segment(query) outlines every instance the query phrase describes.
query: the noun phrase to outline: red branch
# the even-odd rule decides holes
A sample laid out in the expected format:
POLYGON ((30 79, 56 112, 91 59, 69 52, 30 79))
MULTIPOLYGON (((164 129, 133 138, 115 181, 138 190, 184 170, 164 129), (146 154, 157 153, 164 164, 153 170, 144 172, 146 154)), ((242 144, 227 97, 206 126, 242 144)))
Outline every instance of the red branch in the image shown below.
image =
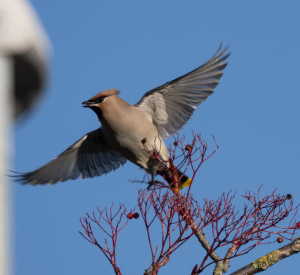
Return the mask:
POLYGON ((262 244, 272 243, 276 242, 279 236, 287 240, 292 240, 296 229, 296 222, 295 217, 297 213, 299 205, 293 208, 293 199, 286 196, 281 196, 273 191, 272 194, 260 199, 260 187, 257 194, 251 195, 249 191, 244 197, 248 203, 244 205, 243 212, 236 211, 232 203, 235 193, 233 196, 223 194, 217 201, 205 200, 205 204, 202 210, 207 220, 205 226, 210 223, 213 239, 207 252, 197 272, 201 272, 205 268, 212 263, 205 265, 207 259, 213 250, 214 253, 218 248, 228 245, 230 246, 225 257, 223 259, 225 265, 228 265, 230 259, 236 257, 246 254, 255 247, 262 244), (294 211, 288 226, 283 227, 279 225, 281 221, 288 217, 294 211), (272 241, 266 241, 272 237, 272 241))
MULTIPOLYGON (((193 268, 192 275, 198 274, 211 264, 215 264, 214 274, 222 274, 227 271, 230 259, 246 254, 258 245, 283 241, 283 239, 292 240, 296 229, 300 227, 300 223, 295 220, 299 205, 293 208, 293 199, 291 195, 284 196, 277 194, 273 191, 269 196, 261 197, 261 186, 256 194, 246 193, 243 197, 246 201, 242 210, 238 211, 233 203, 236 194, 224 193, 216 201, 205 199, 201 207, 190 192, 192 184, 201 165, 213 155, 219 147, 215 140, 216 148, 207 158, 206 156, 208 145, 201 139, 201 135, 193 134, 192 144, 184 144, 184 137, 175 136, 174 147, 169 147, 170 159, 168 163, 160 157, 160 148, 152 148, 151 150, 146 147, 147 139, 142 140, 143 146, 142 150, 151 156, 161 170, 163 175, 171 175, 174 180, 171 184, 152 185, 146 190, 140 190, 138 194, 138 205, 147 233, 151 254, 151 264, 144 274, 149 275, 156 275, 161 267, 167 264, 171 255, 190 238, 195 235, 206 252, 201 262, 193 268), (186 194, 178 193, 178 178, 175 174, 179 168, 184 174, 190 166, 193 173, 190 186, 186 194), (154 251, 154 245, 151 238, 151 233, 158 221, 161 234, 160 252, 157 245, 154 251), (225 246, 229 247, 223 257, 217 255, 218 249, 225 246), (212 238, 209 242, 203 230, 210 229, 212 238), (288 226, 283 226, 282 221, 292 214, 288 226), (211 262, 206 263, 210 257, 211 262)), ((128 224, 128 220, 132 218, 138 218, 138 213, 130 213, 126 215, 126 208, 120 204, 118 211, 113 215, 111 206, 109 214, 107 208, 104 212, 98 209, 99 215, 98 220, 93 212, 93 218, 88 215, 80 220, 85 232, 82 236, 100 249, 112 265, 116 274, 122 274, 116 264, 116 247, 118 233, 128 224), (91 220, 112 240, 111 248, 105 239, 105 248, 98 243, 92 231, 91 220), (102 227, 101 220, 109 226, 109 231, 102 227), (121 227, 121 221, 124 215, 127 219, 121 227)))
MULTIPOLYGON (((155 162, 163 173, 158 173, 161 175, 171 175, 174 180, 171 184, 167 184, 163 181, 162 185, 157 185, 157 188, 165 187, 170 188, 178 194, 178 182, 181 178, 186 172, 189 167, 191 167, 193 174, 191 178, 191 183, 188 189, 187 193, 189 193, 193 182, 198 171, 203 163, 215 154, 219 147, 214 137, 213 137, 216 147, 216 149, 207 157, 205 157, 208 147, 207 143, 203 141, 200 134, 196 134, 192 133, 193 137, 191 144, 184 143, 185 139, 184 135, 181 139, 178 134, 174 138, 174 147, 170 146, 168 149, 170 156, 169 161, 163 160, 160 154, 161 148, 161 141, 159 147, 160 148, 156 148, 156 143, 154 140, 155 148, 147 148, 147 139, 144 139, 140 142, 143 144, 143 148, 139 148, 148 154, 155 162), (177 169, 182 171, 183 175, 177 180, 176 173, 177 173, 177 169)), ((134 182, 140 182, 145 183, 145 178, 143 181, 139 181, 135 180, 134 182)))
POLYGON ((92 217, 86 212, 87 217, 81 218, 80 219, 81 224, 84 229, 85 233, 79 232, 86 240, 95 245, 100 249, 109 261, 114 269, 116 275, 121 275, 120 269, 117 267, 116 260, 116 249, 118 233, 128 224, 129 219, 131 219, 133 215, 126 215, 126 210, 125 206, 120 204, 119 208, 115 214, 113 214, 113 203, 108 213, 108 208, 105 208, 105 211, 101 211, 97 208, 99 215, 97 219, 94 211, 92 217), (110 247, 106 239, 105 240, 105 244, 106 248, 105 248, 99 244, 94 235, 91 224, 91 221, 96 224, 97 224, 100 229, 110 238, 112 243, 110 247), (109 230, 106 230, 101 223, 102 220, 109 226, 109 230), (121 222, 124 215, 126 219, 125 223, 121 227, 121 222))
MULTIPOLYGON (((198 205, 194 201, 191 195, 182 194, 174 195, 169 189, 163 194, 161 187, 149 190, 139 190, 138 204, 147 232, 152 258, 152 266, 162 267, 161 263, 167 258, 190 238, 193 234, 192 230, 188 230, 191 228, 191 224, 187 220, 185 213, 186 211, 191 219, 199 219, 200 215, 198 205), (152 244, 150 230, 151 226, 156 218, 160 222, 161 234, 161 248, 158 259, 155 259, 155 255, 152 244)), ((200 218, 199 225, 202 221, 200 218)))

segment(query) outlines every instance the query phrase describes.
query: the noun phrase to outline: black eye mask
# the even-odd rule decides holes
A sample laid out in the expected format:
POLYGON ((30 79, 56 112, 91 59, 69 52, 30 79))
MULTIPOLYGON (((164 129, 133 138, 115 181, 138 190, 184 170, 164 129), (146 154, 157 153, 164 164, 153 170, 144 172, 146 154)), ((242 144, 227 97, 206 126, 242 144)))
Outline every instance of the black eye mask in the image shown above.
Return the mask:
POLYGON ((94 102, 95 104, 100 103, 102 103, 105 99, 107 97, 103 96, 99 98, 97 98, 94 102))

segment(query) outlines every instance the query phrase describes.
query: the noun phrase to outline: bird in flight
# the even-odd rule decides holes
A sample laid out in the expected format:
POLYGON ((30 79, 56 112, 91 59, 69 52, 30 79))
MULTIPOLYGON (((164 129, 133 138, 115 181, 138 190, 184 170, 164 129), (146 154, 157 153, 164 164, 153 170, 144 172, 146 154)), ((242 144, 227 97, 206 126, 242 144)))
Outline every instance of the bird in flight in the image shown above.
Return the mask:
MULTIPOLYGON (((120 90, 112 89, 103 91, 83 103, 83 107, 92 109, 96 114, 101 124, 100 128, 85 135, 57 157, 39 169, 26 173, 19 173, 15 178, 24 184, 39 185, 50 184, 76 179, 80 176, 84 178, 91 178, 105 174, 117 169, 128 160, 152 175, 163 174, 162 168, 148 153, 141 149, 141 142, 147 140, 147 148, 153 152, 156 148, 160 148, 160 158, 167 163, 170 158, 165 144, 162 138, 167 138, 181 130, 186 123, 191 117, 196 108, 212 94, 223 74, 222 70, 227 66, 226 60, 230 53, 226 54, 228 47, 222 50, 222 44, 217 52, 208 62, 192 71, 167 83, 147 92, 137 104, 131 105, 118 96, 120 90)), ((178 171, 178 190, 190 184, 192 180, 178 171)), ((172 177, 166 173, 165 178, 169 184, 173 181, 172 177)))

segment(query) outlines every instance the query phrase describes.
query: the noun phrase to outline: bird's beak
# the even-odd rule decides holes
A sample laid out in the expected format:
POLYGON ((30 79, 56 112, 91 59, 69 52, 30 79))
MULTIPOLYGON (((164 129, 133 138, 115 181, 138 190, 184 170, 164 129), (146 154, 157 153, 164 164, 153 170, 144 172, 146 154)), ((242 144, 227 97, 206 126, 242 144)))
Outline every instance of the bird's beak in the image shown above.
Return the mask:
POLYGON ((100 121, 101 117, 102 119, 103 112, 101 108, 92 100, 87 100, 89 101, 82 102, 83 106, 83 107, 87 107, 94 111, 97 115, 100 121))
POLYGON ((82 101, 83 107, 89 107, 93 105, 95 103, 88 101, 84 101, 83 103, 82 101))

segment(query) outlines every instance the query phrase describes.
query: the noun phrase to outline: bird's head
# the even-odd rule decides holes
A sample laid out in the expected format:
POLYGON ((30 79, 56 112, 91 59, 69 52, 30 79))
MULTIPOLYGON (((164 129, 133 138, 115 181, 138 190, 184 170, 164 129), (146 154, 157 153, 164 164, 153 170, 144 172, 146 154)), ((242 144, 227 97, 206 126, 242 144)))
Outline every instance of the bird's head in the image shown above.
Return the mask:
POLYGON ((109 89, 99 93, 90 99, 86 101, 83 102, 83 107, 87 107, 93 110, 97 115, 99 119, 100 120, 103 116, 103 112, 105 112, 105 107, 110 104, 108 104, 110 99, 110 97, 112 97, 119 94, 119 90, 115 89, 109 89))

